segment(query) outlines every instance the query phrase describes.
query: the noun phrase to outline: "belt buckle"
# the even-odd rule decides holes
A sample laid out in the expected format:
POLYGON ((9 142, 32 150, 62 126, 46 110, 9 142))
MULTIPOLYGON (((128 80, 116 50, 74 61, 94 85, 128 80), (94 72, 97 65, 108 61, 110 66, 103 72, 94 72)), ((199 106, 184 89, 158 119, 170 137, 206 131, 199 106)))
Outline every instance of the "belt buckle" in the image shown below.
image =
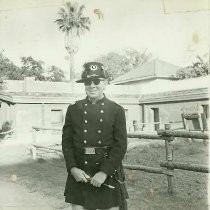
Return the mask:
POLYGON ((85 150, 85 154, 96 154, 95 148, 93 147, 86 147, 85 150))

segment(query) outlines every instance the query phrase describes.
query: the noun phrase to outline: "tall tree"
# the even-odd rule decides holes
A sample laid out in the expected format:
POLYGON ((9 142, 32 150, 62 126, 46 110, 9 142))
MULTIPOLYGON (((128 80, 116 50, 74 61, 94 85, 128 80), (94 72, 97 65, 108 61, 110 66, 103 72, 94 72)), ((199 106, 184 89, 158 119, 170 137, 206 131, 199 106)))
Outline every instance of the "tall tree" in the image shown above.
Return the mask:
POLYGON ((138 51, 134 49, 125 49, 121 52, 109 52, 108 54, 104 55, 101 56, 97 58, 97 61, 103 63, 105 67, 109 72, 111 76, 111 79, 114 79, 120 76, 141 65, 147 62, 151 59, 152 55, 145 49, 141 51, 138 51))
POLYGON ((65 47, 70 56, 70 78, 71 82, 73 80, 75 76, 74 61, 74 56, 78 51, 78 40, 81 34, 83 34, 86 30, 90 30, 89 25, 90 27, 90 19, 89 17, 85 17, 83 13, 84 13, 85 6, 83 5, 79 6, 78 3, 74 3, 69 2, 65 3, 65 7, 60 9, 58 13, 59 18, 54 21, 58 24, 59 28, 65 35, 64 41, 65 47))
POLYGON ((16 80, 21 79, 20 75, 21 69, 15 65, 12 61, 2 54, 4 53, 2 51, 0 54, 0 78, 5 79, 15 79, 13 80, 18 79, 16 80))
POLYGON ((54 66, 49 67, 48 71, 47 72, 46 80, 54 82, 60 82, 65 80, 65 76, 63 71, 61 71, 63 70, 59 68, 53 65, 54 66))
POLYGON ((35 77, 36 80, 40 80, 43 81, 45 80, 43 64, 45 63, 42 61, 38 61, 34 59, 30 56, 28 57, 21 57, 22 66, 21 69, 22 70, 21 73, 22 78, 27 77, 33 77, 31 76, 35 77))
POLYGON ((206 61, 202 58, 199 55, 198 57, 197 55, 195 63, 194 61, 193 64, 179 70, 178 70, 176 74, 179 79, 183 79, 194 78, 202 76, 205 76, 209 74, 209 69, 207 61, 206 61))
POLYGON ((2 87, 2 85, 4 80, 23 80, 25 76, 26 77, 35 77, 36 80, 40 80, 45 81, 43 80, 52 81, 65 81, 65 76, 63 70, 53 65, 47 68, 44 62, 39 60, 36 60, 30 56, 26 57, 21 57, 21 61, 22 65, 21 67, 17 67, 10 59, 3 55, 2 51, 0 54, 0 83, 2 87))

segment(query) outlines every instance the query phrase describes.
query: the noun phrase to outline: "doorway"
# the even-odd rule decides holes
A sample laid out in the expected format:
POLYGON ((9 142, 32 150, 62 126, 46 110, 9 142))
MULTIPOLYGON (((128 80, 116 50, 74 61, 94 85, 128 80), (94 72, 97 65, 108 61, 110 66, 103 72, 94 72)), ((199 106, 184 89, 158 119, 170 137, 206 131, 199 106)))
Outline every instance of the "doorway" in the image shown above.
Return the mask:
POLYGON ((152 114, 152 119, 153 117, 152 122, 153 124, 154 122, 154 130, 156 131, 160 128, 160 124, 159 121, 160 123, 159 109, 160 108, 151 108, 152 114))

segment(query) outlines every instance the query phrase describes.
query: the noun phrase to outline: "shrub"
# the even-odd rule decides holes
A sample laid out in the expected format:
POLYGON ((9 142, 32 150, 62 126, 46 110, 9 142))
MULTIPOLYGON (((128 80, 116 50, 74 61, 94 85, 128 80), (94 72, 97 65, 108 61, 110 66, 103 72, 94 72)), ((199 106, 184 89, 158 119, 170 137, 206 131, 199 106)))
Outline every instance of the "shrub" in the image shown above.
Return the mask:
POLYGON ((2 124, 2 128, 1 132, 5 132, 10 130, 12 126, 12 121, 6 121, 2 124))
POLYGON ((11 130, 12 126, 12 121, 5 121, 4 123, 3 121, 2 128, 1 130, 0 128, 0 139, 4 139, 6 137, 4 136, 11 135, 13 132, 9 134, 1 134, 1 133, 11 130))

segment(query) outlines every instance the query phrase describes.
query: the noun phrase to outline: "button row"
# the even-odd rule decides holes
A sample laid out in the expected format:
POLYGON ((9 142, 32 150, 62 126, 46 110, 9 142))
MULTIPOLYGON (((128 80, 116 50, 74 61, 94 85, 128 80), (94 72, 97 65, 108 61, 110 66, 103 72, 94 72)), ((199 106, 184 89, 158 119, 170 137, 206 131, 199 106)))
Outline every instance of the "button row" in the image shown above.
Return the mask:
MULTIPOLYGON (((102 106, 104 106, 104 103, 101 103, 102 106)), ((88 104, 85 104, 86 107, 88 104)))
MULTIPOLYGON (((103 142, 99 141, 98 140, 98 144, 101 144, 103 142)), ((87 140, 82 141, 84 142, 85 145, 87 142, 87 140)))
MULTIPOLYGON (((84 120, 84 123, 87 124, 89 122, 86 120, 84 120)), ((103 122, 103 119, 102 118, 98 121, 103 122)))
MULTIPOLYGON (((100 133, 103 131, 99 130, 96 132, 100 133)), ((84 133, 87 133, 87 130, 85 128, 84 133)))
MULTIPOLYGON (((88 161, 83 162, 86 164, 88 164, 88 161)), ((97 162, 94 164, 99 165, 99 163, 97 162)))
MULTIPOLYGON (((100 110, 100 113, 104 113, 104 110, 100 110)), ((87 114, 87 111, 84 111, 84 114, 87 114)))

